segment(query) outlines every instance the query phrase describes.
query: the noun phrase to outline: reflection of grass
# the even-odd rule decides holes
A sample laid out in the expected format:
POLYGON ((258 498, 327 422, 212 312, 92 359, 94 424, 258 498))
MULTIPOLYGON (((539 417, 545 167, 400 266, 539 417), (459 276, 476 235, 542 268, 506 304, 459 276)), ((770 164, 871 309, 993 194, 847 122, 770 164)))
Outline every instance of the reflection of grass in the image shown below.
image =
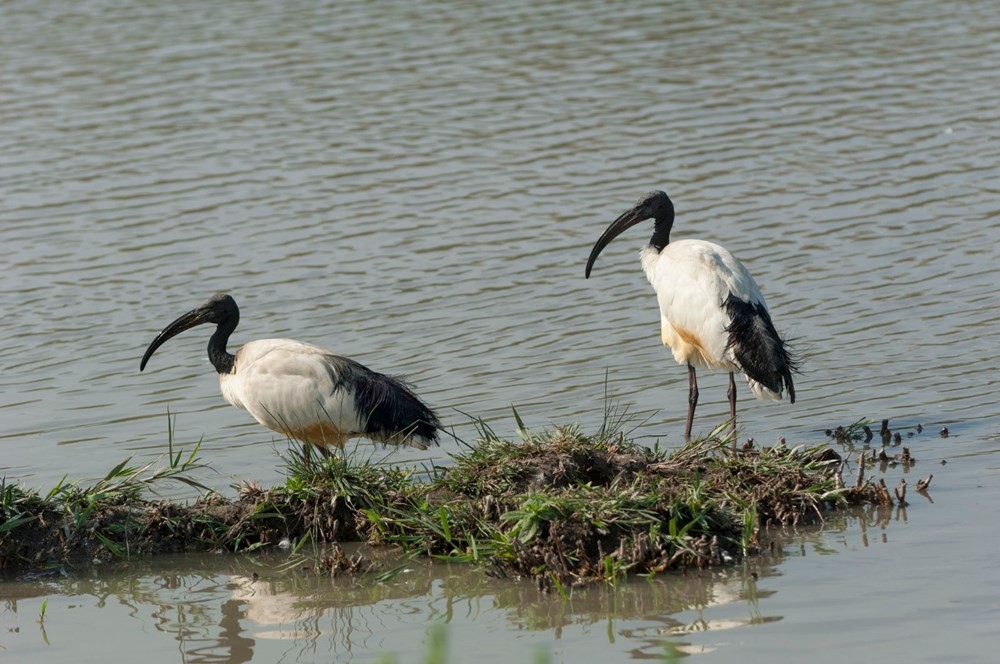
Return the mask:
MULTIPOLYGON (((173 451, 172 434, 166 464, 130 467, 127 459, 89 488, 63 481, 44 496, 16 485, 0 484, 0 568, 16 571, 81 559, 109 559, 165 551, 198 550, 251 550, 284 542, 298 553, 306 544, 352 540, 398 545, 408 553, 482 564, 491 574, 528 576, 568 597, 576 584, 598 580, 614 584, 629 574, 649 574, 679 567, 705 567, 726 563, 757 551, 761 529, 772 523, 791 524, 820 517, 830 506, 875 502, 880 495, 868 479, 845 487, 838 471, 840 458, 830 450, 785 447, 734 449, 724 427, 673 452, 631 443, 623 430, 626 417, 611 409, 597 433, 589 436, 572 426, 543 431, 531 431, 514 411, 520 441, 503 440, 481 421, 478 441, 452 456, 452 466, 419 474, 391 466, 357 450, 310 462, 294 452, 284 459, 288 472, 285 483, 266 489, 252 483, 240 484, 234 500, 206 491, 193 505, 143 498, 146 489, 168 478, 201 487, 189 474, 202 467, 196 452, 173 451)), ((316 566, 332 574, 366 571, 372 567, 333 548, 316 566)), ((379 570, 376 578, 389 579, 397 570, 379 570)))

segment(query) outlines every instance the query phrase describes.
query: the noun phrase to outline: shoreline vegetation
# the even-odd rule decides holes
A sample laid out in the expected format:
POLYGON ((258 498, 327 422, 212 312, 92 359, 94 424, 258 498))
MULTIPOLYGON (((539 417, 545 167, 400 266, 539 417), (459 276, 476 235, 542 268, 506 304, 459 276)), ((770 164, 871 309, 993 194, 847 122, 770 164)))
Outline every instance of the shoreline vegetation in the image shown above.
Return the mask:
MULTIPOLYGON (((307 543, 315 546, 314 569, 324 574, 391 573, 361 555, 347 556, 337 543, 353 541, 400 548, 404 555, 424 555, 477 564, 495 576, 533 578, 541 588, 558 590, 593 582, 616 582, 628 575, 726 565, 756 554, 768 546, 767 528, 821 523, 830 512, 860 505, 886 510, 907 505, 905 478, 891 492, 882 476, 891 468, 909 469, 917 461, 883 434, 881 446, 867 447, 872 436, 865 420, 836 430, 823 444, 761 447, 750 441, 734 446, 728 424, 673 451, 635 444, 623 429, 626 418, 607 411, 603 427, 591 436, 570 425, 537 432, 526 428, 514 410, 520 440, 504 440, 480 420, 478 440, 451 454, 452 465, 418 470, 372 462, 356 452, 310 461, 294 445, 282 459, 287 466, 286 482, 266 489, 250 481, 235 485, 235 498, 205 489, 191 474, 207 466, 198 459, 199 443, 191 452, 175 451, 171 427, 166 460, 134 468, 127 459, 90 487, 63 480, 46 494, 5 481, 0 486, 0 575, 9 578, 158 554, 194 551, 246 552, 274 546, 300 552, 307 543), (199 489, 198 499, 179 502, 148 497, 150 487, 170 479, 199 489)), ((917 482, 917 490, 926 491, 929 478, 917 482)))

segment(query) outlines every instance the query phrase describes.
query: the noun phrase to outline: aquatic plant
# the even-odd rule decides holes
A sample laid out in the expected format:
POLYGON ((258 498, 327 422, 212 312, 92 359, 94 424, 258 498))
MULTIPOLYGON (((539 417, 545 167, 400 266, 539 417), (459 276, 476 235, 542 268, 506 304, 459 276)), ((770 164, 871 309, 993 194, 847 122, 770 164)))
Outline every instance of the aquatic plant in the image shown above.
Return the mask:
MULTIPOLYGON (((423 555, 482 565, 490 575, 532 577, 541 586, 566 594, 573 585, 598 581, 614 584, 630 574, 653 574, 676 568, 724 565, 761 550, 767 527, 822 520, 830 510, 853 504, 883 505, 895 503, 883 480, 866 475, 866 467, 913 462, 907 449, 899 458, 849 449, 846 460, 829 445, 759 447, 751 442, 735 447, 725 425, 673 451, 641 445, 628 438, 628 413, 608 407, 602 426, 591 436, 572 425, 532 431, 513 410, 519 439, 506 441, 480 420, 476 443, 462 444, 447 466, 418 470, 393 466, 368 447, 310 462, 294 444, 282 458, 288 471, 285 482, 267 489, 249 481, 237 485, 234 499, 209 491, 191 475, 205 468, 198 457, 200 442, 189 452, 175 450, 170 427, 166 460, 135 467, 128 458, 88 487, 64 478, 46 494, 0 481, 0 568, 10 573, 164 552, 195 550, 250 551, 264 547, 287 547, 301 556, 307 542, 316 546, 314 569, 331 574, 371 571, 388 579, 395 570, 381 570, 330 545, 342 540, 400 547, 406 555, 423 555), (146 498, 151 489, 166 479, 183 482, 202 491, 196 501, 184 503, 146 498), (842 477, 853 453, 859 473, 849 485, 842 477)), ((905 486, 897 488, 896 499, 905 502, 905 486)))

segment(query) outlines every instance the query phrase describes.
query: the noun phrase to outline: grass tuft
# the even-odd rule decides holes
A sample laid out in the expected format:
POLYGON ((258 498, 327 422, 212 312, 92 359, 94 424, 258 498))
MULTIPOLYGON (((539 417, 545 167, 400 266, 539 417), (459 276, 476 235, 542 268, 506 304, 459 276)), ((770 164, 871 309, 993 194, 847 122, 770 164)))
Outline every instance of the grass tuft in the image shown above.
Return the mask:
POLYGON ((407 553, 482 565, 491 575, 528 577, 568 598, 576 585, 595 582, 616 584, 631 574, 651 574, 684 567, 700 568, 728 564, 760 551, 763 530, 773 524, 790 525, 822 520, 828 511, 851 504, 885 505, 887 492, 860 471, 856 481, 846 486, 842 478, 846 462, 829 446, 734 447, 727 422, 707 436, 670 451, 629 441, 629 427, 635 420, 626 410, 606 405, 604 423, 592 436, 572 425, 545 430, 531 430, 512 407, 518 440, 501 439, 485 422, 477 421, 478 439, 452 454, 449 467, 417 470, 394 467, 367 447, 310 460, 294 443, 282 457, 288 471, 284 483, 266 489, 250 481, 236 485, 232 500, 207 490, 191 473, 206 467, 198 459, 199 443, 189 452, 174 449, 171 422, 166 461, 134 467, 128 458, 88 487, 64 478, 45 494, 0 481, 0 569, 14 572, 95 560, 113 560, 166 551, 205 550, 251 551, 272 545, 291 548, 291 560, 302 560, 306 546, 324 552, 314 568, 330 574, 373 572, 375 580, 391 578, 406 566, 377 570, 360 556, 349 557, 334 543, 348 540, 397 546, 407 553), (144 497, 163 480, 180 481, 202 492, 191 505, 144 497))

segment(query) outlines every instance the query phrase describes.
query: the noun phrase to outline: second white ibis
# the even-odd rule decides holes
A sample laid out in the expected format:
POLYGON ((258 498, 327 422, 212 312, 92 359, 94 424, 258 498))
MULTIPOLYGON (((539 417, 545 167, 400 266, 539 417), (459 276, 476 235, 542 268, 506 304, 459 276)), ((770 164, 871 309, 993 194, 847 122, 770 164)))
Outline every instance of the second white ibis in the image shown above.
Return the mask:
POLYGON ((248 411, 259 423, 272 430, 325 451, 327 446, 343 447, 346 441, 355 437, 365 437, 380 443, 409 445, 422 449, 437 441, 440 424, 437 415, 401 380, 371 370, 359 363, 310 344, 287 339, 266 339, 247 342, 234 355, 227 352, 227 343, 239 321, 239 307, 229 294, 216 294, 199 307, 179 317, 159 333, 146 350, 139 365, 141 372, 157 348, 170 338, 197 325, 211 323, 217 326, 208 343, 208 357, 218 373, 223 397, 232 405, 248 411))
POLYGON ((694 414, 698 399, 696 367, 728 371, 730 414, 735 432, 736 412, 736 390, 734 371, 744 372, 753 394, 760 399, 780 400, 786 389, 791 403, 796 402, 792 374, 798 366, 784 339, 777 332, 760 289, 746 267, 722 246, 705 240, 689 239, 669 242, 675 215, 673 203, 664 191, 654 191, 643 196, 634 206, 611 223, 594 245, 586 266, 585 276, 589 278, 593 265, 601 251, 622 232, 647 219, 655 223, 650 243, 640 253, 642 267, 657 296, 661 317, 661 340, 671 349, 676 362, 689 368, 689 403, 684 438, 690 439, 694 414))

